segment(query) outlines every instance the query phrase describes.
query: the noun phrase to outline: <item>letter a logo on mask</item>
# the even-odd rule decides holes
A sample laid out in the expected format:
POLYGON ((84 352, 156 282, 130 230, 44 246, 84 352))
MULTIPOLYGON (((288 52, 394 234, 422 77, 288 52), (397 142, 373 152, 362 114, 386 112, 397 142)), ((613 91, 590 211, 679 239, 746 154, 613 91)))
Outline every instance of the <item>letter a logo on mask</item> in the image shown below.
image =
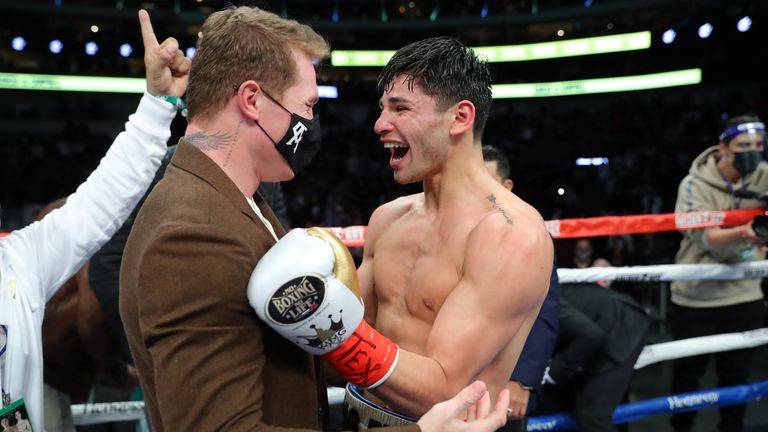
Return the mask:
POLYGON ((287 147, 295 144, 293 151, 294 155, 297 152, 298 146, 302 139, 304 132, 307 131, 307 127, 301 123, 296 123, 293 128, 293 137, 286 143, 287 147))

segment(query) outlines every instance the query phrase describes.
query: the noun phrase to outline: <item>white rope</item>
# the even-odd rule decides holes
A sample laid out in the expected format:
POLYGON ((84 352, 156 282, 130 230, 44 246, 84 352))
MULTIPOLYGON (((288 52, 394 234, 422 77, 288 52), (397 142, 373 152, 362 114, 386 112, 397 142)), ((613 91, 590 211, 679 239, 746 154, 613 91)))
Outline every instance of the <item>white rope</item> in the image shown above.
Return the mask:
MULTIPOLYGON (((648 345, 644 348, 633 368, 639 369, 654 363, 698 355, 756 347, 761 345, 768 344, 768 327, 745 332, 714 335, 648 345)), ((112 402, 75 405, 71 406, 72 413, 75 425, 85 425, 109 422, 138 420, 144 417, 144 402, 112 402)), ((332 406, 338 406, 344 401, 345 389, 337 387, 328 387, 328 402, 332 406)))
POLYGON ((634 366, 637 369, 659 362, 698 355, 756 347, 761 345, 768 344, 768 327, 744 332, 713 335, 668 342, 645 346, 634 366))
POLYGON ((680 280, 734 280, 760 278, 768 276, 768 260, 729 265, 725 264, 678 264, 643 266, 615 267, 593 267, 581 269, 574 269, 558 268, 559 283, 581 283, 601 281, 642 282, 654 282, 680 280))
MULTIPOLYGON (((71 405, 71 410, 75 425, 89 425, 109 422, 130 421, 134 421, 139 420, 145 417, 145 403, 141 401, 125 402, 97 403, 71 405)), ((327 388, 328 401, 330 406, 338 406, 343 403, 346 392, 344 388, 331 386, 327 388)))
POLYGON ((144 411, 145 405, 143 401, 128 401, 124 402, 95 403, 71 405, 71 411, 75 425, 89 425, 109 422, 128 421, 134 421, 144 418, 145 414, 144 411))

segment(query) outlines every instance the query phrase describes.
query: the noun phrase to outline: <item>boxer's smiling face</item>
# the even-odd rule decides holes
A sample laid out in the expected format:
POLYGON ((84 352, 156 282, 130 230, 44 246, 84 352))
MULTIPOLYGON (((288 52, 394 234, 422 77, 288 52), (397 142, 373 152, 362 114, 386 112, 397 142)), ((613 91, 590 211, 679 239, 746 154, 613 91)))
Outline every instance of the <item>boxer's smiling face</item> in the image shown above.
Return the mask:
POLYGON ((416 80, 411 81, 408 75, 399 75, 394 80, 391 87, 382 96, 379 102, 381 113, 373 128, 380 137, 380 141, 390 152, 390 166, 394 171, 394 178, 401 185, 420 181, 439 172, 447 156, 449 138, 445 112, 438 112, 434 98, 424 93, 416 80))

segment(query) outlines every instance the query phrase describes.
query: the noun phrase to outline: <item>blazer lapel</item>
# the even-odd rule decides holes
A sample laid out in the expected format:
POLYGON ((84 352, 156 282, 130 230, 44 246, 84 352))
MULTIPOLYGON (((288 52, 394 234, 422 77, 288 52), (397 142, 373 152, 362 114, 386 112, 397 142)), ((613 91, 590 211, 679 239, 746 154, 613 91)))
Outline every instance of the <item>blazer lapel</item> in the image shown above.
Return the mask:
MULTIPOLYGON (((207 183, 230 201, 232 205, 249 218, 271 237, 265 225, 258 217, 248 203, 245 197, 233 182, 221 168, 200 150, 187 142, 182 138, 179 142, 178 149, 169 163, 200 178, 207 183)), ((258 193, 254 198, 261 210, 273 226, 278 237, 282 236, 285 232, 272 212, 258 193)))

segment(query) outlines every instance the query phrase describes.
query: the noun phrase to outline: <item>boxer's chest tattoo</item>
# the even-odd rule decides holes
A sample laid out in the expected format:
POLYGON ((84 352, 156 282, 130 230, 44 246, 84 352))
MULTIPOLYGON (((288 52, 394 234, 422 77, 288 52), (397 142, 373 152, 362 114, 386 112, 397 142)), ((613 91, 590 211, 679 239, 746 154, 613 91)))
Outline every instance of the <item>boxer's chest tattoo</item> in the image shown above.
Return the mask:
POLYGON ((192 134, 191 134, 184 137, 185 141, 201 150, 218 150, 230 145, 234 142, 233 138, 228 134, 224 132, 217 132, 212 134, 208 134, 204 132, 197 132, 192 134))
POLYGON ((491 194, 489 194, 486 198, 491 202, 494 209, 496 210, 503 216, 507 223, 511 225, 513 223, 511 219, 507 214, 505 209, 498 204, 495 195, 491 194))

